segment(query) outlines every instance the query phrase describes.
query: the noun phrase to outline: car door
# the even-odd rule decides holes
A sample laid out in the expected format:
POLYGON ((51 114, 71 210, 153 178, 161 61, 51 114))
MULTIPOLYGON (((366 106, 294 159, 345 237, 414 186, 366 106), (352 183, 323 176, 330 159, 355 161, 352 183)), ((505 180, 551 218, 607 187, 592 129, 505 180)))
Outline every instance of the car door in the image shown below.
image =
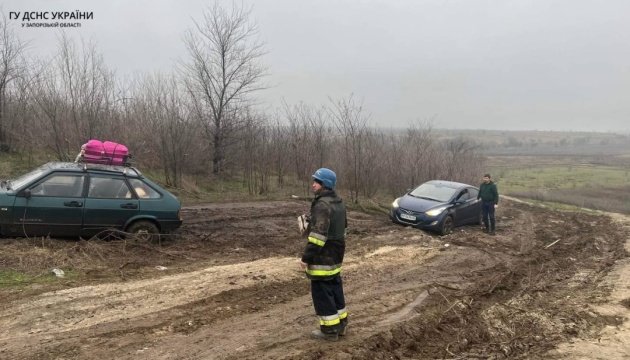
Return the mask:
POLYGON ((121 230, 127 221, 138 214, 139 210, 139 202, 132 194, 124 176, 113 174, 90 174, 88 190, 85 201, 85 205, 83 223, 83 236, 92 236, 105 230, 114 228, 121 230))
POLYGON ((49 175, 25 189, 16 198, 14 204, 12 233, 23 234, 30 236, 79 236, 82 225, 84 200, 83 196, 85 179, 85 174, 62 173, 56 172, 49 175))
POLYGON ((481 201, 477 199, 478 195, 479 192, 477 188, 471 187, 468 190, 472 202, 471 209, 471 214, 472 218, 470 219, 470 223, 473 224, 477 224, 477 225, 481 224, 481 201))
POLYGON ((461 190, 456 198, 456 219, 455 221, 456 225, 460 225, 465 224, 471 222, 471 219, 477 216, 475 212, 475 206, 476 198, 471 198, 470 192, 468 188, 461 190))

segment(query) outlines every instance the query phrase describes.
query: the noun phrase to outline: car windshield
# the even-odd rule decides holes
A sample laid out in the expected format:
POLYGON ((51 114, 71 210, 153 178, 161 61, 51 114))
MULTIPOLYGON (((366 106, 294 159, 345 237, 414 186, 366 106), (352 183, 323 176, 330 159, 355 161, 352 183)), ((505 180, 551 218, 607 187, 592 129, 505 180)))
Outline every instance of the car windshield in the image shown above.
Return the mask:
POLYGON ((439 184, 425 183, 416 188, 408 194, 412 196, 442 202, 446 202, 452 198, 457 189, 445 186, 439 184))
POLYGON ((8 185, 7 189, 14 190, 21 189, 25 185, 40 177, 46 171, 46 167, 42 166, 34 170, 15 179, 8 180, 8 185))

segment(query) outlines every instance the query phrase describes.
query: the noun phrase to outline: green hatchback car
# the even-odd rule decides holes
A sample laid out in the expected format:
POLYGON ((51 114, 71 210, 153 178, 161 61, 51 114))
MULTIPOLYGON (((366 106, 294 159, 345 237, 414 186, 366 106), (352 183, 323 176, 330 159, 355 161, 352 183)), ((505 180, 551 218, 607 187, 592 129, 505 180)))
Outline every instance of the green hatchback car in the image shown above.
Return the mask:
POLYGON ((147 236, 147 240, 157 240, 160 234, 168 234, 182 225, 182 219, 180 215, 181 203, 176 197, 142 175, 136 168, 118 166, 56 162, 50 162, 18 178, 1 181, 0 186, 0 233, 5 236, 78 236, 86 238, 114 229, 147 236))

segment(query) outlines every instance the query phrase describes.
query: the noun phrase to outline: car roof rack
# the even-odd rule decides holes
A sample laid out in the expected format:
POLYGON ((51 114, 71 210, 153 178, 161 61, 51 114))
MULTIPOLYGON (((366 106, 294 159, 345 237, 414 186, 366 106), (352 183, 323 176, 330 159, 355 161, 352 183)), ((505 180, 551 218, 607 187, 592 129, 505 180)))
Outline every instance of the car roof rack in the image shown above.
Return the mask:
POLYGON ((84 171, 87 171, 88 169, 108 172, 112 172, 121 173, 124 175, 129 175, 129 174, 137 176, 142 176, 141 172, 137 168, 127 165, 129 164, 123 165, 111 165, 101 164, 87 163, 83 163, 84 171))

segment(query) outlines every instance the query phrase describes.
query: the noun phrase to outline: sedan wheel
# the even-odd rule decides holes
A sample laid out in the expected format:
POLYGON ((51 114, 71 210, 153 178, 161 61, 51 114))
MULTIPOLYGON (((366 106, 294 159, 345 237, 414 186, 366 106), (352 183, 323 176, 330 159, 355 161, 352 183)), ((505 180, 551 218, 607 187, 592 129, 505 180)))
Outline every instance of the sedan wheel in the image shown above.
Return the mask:
POLYGON ((443 224, 442 225, 441 232, 440 230, 441 235, 445 235, 450 234, 453 230, 454 225, 453 220, 454 219, 450 216, 447 216, 444 220, 443 224))

